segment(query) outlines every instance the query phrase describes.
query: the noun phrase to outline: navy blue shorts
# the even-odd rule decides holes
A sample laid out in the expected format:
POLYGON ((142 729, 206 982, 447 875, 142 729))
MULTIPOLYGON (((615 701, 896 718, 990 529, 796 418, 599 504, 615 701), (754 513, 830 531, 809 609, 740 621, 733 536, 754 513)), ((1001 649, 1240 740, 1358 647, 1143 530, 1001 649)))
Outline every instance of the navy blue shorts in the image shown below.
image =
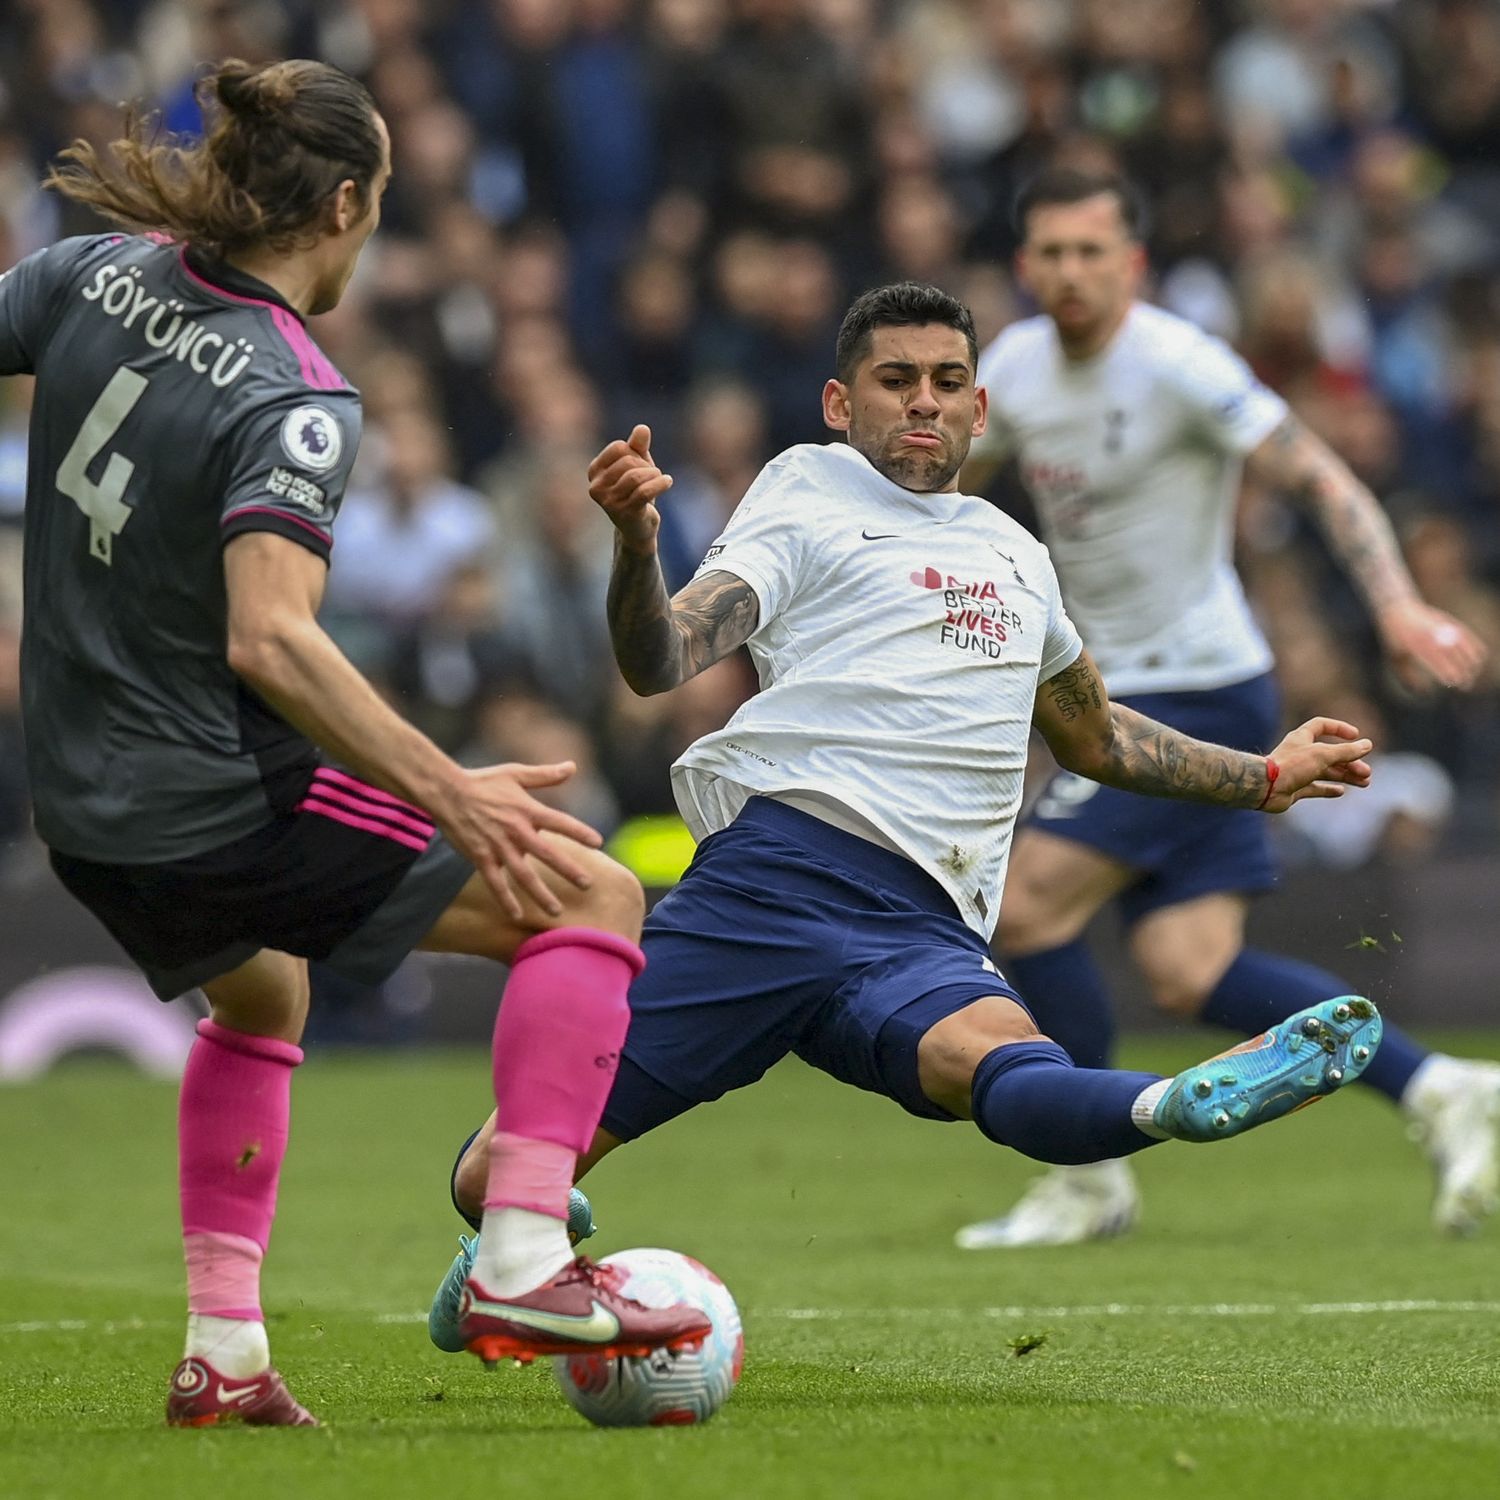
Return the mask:
POLYGON ((642 939, 647 965, 630 990, 632 1017, 621 1067, 601 1124, 620 1139, 633 1139, 685 1110, 755 1081, 789 1052, 846 1083, 885 1095, 920 1117, 948 1120, 953 1117, 923 1096, 917 1078, 917 1043, 934 1023, 987 995, 1018 998, 998 973, 984 940, 964 924, 946 891, 914 863, 782 803, 753 797, 732 825, 704 840, 683 879, 649 914, 642 939))
MULTIPOLYGON (((1123 918, 1131 923, 1158 909, 1217 892, 1260 892, 1273 888, 1279 871, 1270 846, 1268 817, 1258 812, 1144 796, 1103 786, 1072 773, 1062 771, 1050 783, 1023 825, 1085 844, 1143 873, 1118 901, 1123 918)), ((1269 752, 1280 739, 1280 700, 1274 680, 1269 674, 1221 688, 1201 691, 1146 694, 1118 700, 1137 711, 1194 737, 1261 754, 1269 752)))

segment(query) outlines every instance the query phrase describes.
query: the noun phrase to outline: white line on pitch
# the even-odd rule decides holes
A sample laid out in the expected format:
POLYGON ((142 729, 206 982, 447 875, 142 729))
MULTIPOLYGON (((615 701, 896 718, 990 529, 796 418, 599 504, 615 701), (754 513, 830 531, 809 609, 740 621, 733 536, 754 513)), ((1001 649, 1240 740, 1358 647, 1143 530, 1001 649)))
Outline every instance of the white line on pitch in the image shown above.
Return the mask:
POLYGON ((761 1311, 758 1316, 800 1321, 875 1318, 983 1317, 992 1319, 1088 1317, 1241 1317, 1439 1313, 1500 1314, 1500 1301, 1407 1299, 1360 1302, 1161 1304, 1117 1303, 1082 1305, 1010 1305, 975 1308, 872 1308, 866 1309, 798 1308, 761 1311))
MULTIPOLYGON (((1244 1318, 1251 1317, 1341 1315, 1346 1316, 1458 1313, 1489 1316, 1500 1315, 1500 1301, 1468 1300, 1400 1299, 1354 1302, 1162 1304, 1118 1303, 1075 1305, 1008 1305, 968 1308, 953 1307, 821 1308, 747 1309, 749 1319, 795 1321, 964 1318, 1023 1319, 1126 1317, 1244 1318)), ((0 1323, 0 1336, 50 1332, 101 1331, 109 1334, 175 1326, 171 1320, 132 1320, 102 1321, 67 1319, 0 1323)), ((377 1313, 369 1320, 378 1324, 424 1324, 428 1315, 423 1311, 377 1313)), ((329 1309, 331 1316, 340 1316, 340 1310, 329 1309)))
POLYGON ((50 1321, 26 1321, 0 1324, 0 1335, 66 1331, 94 1331, 109 1334, 120 1332, 175 1326, 174 1322, 156 1319, 150 1320, 131 1319, 102 1321, 71 1319, 50 1321))
MULTIPOLYGON (((1413 1299, 1363 1302, 1160 1304, 1017 1305, 970 1308, 875 1307, 863 1309, 817 1308, 747 1309, 747 1318, 805 1321, 891 1318, 904 1319, 962 1318, 1019 1319, 1079 1317, 1242 1317, 1448 1313, 1500 1315, 1500 1301, 1428 1300, 1413 1299)), ((379 1314, 374 1321, 392 1324, 426 1322, 425 1312, 379 1314)))

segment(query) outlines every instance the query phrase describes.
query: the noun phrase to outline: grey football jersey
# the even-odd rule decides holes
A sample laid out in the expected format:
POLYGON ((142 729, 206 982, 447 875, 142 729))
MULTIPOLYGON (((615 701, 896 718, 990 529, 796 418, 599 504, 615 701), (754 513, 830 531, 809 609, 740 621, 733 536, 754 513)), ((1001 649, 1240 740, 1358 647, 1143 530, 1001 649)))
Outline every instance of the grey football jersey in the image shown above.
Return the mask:
POLYGON ((359 397, 314 345, 298 315, 264 284, 152 237, 105 235, 67 240, 29 257, 0 279, 0 374, 35 373, 37 382, 30 432, 25 527, 25 616, 22 651, 23 712, 38 833, 52 848, 77 857, 117 863, 155 863, 196 854, 248 834, 297 801, 316 763, 315 748, 253 693, 228 667, 222 545, 245 530, 271 531, 329 557, 334 520, 361 435, 359 397))

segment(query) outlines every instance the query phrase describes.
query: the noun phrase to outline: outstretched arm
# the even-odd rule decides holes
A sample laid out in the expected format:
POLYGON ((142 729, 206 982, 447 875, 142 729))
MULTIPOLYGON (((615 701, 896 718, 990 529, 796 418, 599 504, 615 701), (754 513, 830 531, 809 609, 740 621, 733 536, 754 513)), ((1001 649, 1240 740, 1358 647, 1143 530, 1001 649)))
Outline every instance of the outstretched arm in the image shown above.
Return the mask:
POLYGON ((1289 734, 1268 758, 1194 739, 1126 707, 1111 703, 1091 657, 1085 652, 1071 665, 1039 685, 1032 720, 1062 767, 1104 784, 1143 794, 1279 812, 1305 797, 1337 797, 1346 785, 1363 786, 1370 780, 1370 767, 1361 759, 1372 747, 1353 726, 1329 719, 1312 719, 1289 734), (1326 736, 1335 736, 1336 743, 1320 743, 1326 736))
POLYGON ((600 842, 598 834, 578 820, 533 798, 530 790, 559 784, 573 773, 572 763, 538 766, 512 764, 465 771, 389 707, 322 629, 316 618, 327 570, 321 556, 276 534, 255 531, 233 537, 223 549, 223 563, 228 605, 227 655, 230 668, 299 731, 359 774, 423 807, 489 883, 504 908, 519 922, 525 914, 518 893, 525 893, 554 915, 562 909, 534 864, 539 861, 580 887, 588 886, 588 874, 562 843, 540 837, 546 829, 593 848, 600 842))
POLYGON ((1486 656, 1483 644, 1457 619, 1423 602, 1403 558, 1391 525, 1375 497, 1323 441, 1307 430, 1297 418, 1289 416, 1248 455, 1247 469, 1252 477, 1293 497, 1313 515, 1365 601, 1394 665, 1407 677, 1428 675, 1447 687, 1471 687, 1486 656))
POLYGON ((617 532, 607 605, 612 642, 619 667, 631 689, 644 696, 666 691, 693 677, 743 644, 757 628, 760 603, 748 583, 731 573, 715 570, 690 581, 676 596, 669 596, 656 554, 660 518, 654 501, 670 487, 672 478, 658 469, 650 457, 650 428, 637 425, 628 442, 612 442, 590 463, 589 495, 608 514, 617 532))

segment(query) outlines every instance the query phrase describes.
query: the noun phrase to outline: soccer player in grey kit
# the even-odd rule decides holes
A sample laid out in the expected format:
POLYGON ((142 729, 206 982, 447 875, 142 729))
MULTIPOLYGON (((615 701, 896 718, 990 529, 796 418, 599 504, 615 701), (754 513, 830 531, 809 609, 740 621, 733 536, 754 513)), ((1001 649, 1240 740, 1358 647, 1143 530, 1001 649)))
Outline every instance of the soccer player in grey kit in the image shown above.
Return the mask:
POLYGON ((169 1423, 311 1424, 270 1363, 258 1286, 288 1131, 290 1081, 308 1003, 308 958, 366 982, 384 978, 413 947, 488 956, 512 965, 495 1028, 494 1080, 501 1107, 486 1200, 484 1257, 474 1270, 469 1346, 487 1360, 587 1349, 635 1353, 700 1339, 708 1325, 696 1308, 647 1309, 620 1295, 611 1274, 573 1257, 565 1227, 576 1155, 594 1136, 625 1035, 643 903, 635 878, 598 852, 595 832, 529 794, 567 779, 571 764, 462 769, 385 705, 317 624, 334 523, 361 431, 359 397, 310 339, 304 319, 336 305, 374 228, 390 170, 388 131, 363 86, 323 63, 286 60, 260 68, 227 61, 199 86, 211 130, 200 143, 153 142, 138 121, 104 153, 75 143, 50 182, 128 231, 70 239, 29 257, 0 279, 0 374, 35 374, 26 513, 23 703, 37 827, 63 883, 108 927, 165 1000, 200 985, 211 1003, 185 1068, 179 1116, 180 1188, 189 1306, 187 1345, 167 1397, 169 1423))

